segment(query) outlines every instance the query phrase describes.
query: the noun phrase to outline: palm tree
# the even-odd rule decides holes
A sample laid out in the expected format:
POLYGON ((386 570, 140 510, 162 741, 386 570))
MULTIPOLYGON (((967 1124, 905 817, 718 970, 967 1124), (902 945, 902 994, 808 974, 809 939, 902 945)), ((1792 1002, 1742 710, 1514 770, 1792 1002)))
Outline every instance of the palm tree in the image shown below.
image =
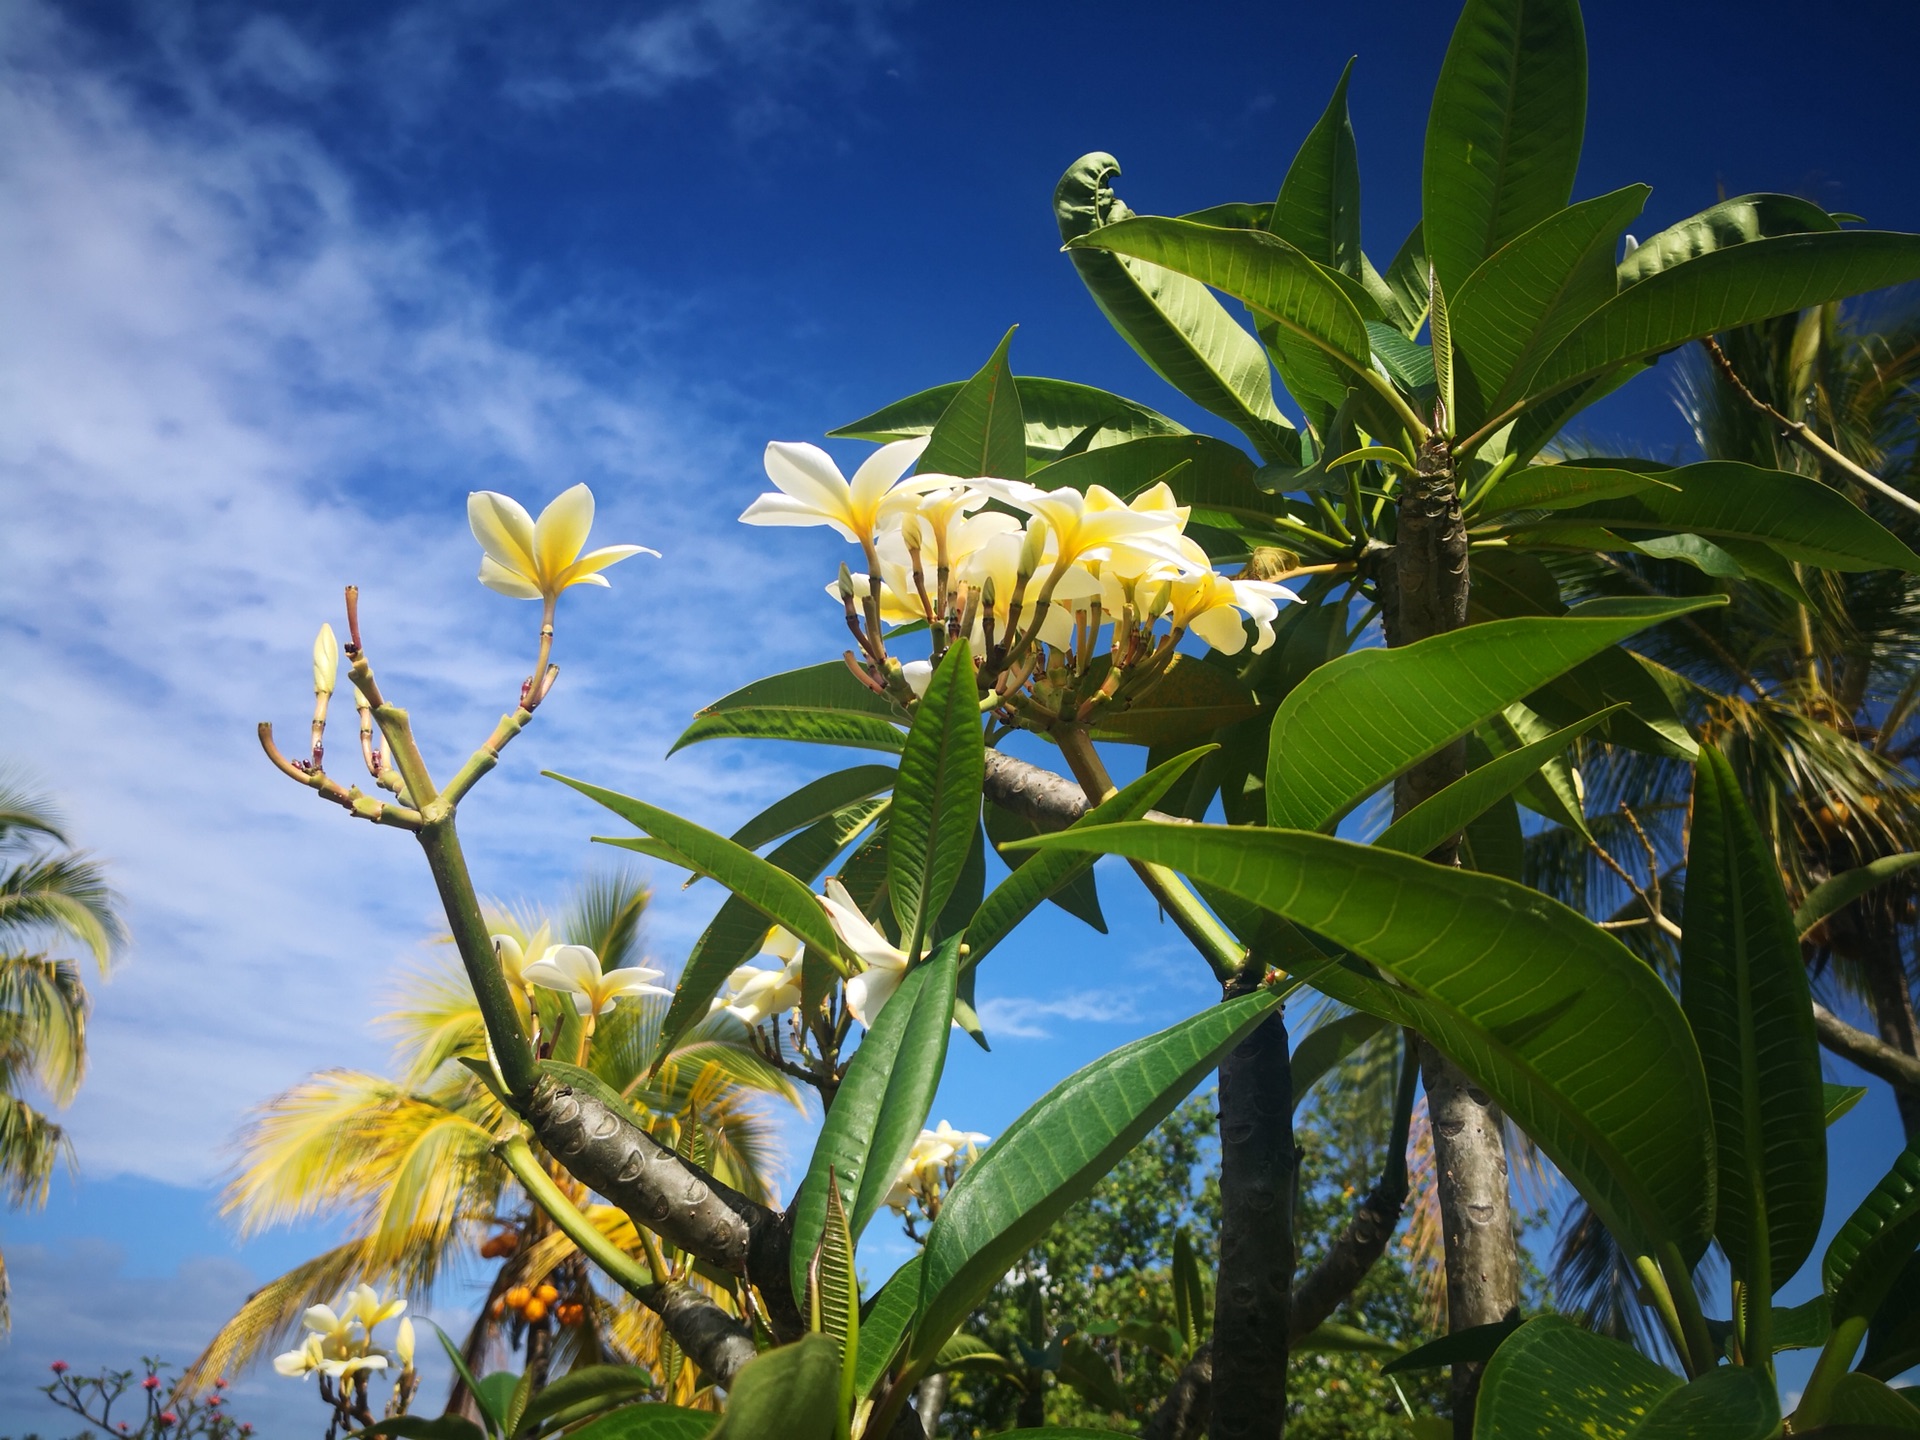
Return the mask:
MULTIPOLYGON (((655 1316, 623 1293, 595 1290, 584 1258, 526 1198, 492 1148, 519 1125, 479 1076, 487 1064, 484 1028, 463 970, 450 959, 410 979, 380 1023, 398 1038, 395 1077, 342 1070, 319 1071, 262 1106, 241 1141, 241 1158, 222 1205, 246 1233, 319 1215, 351 1215, 351 1238, 264 1285, 219 1332, 182 1378, 189 1387, 251 1364, 294 1331, 305 1308, 362 1280, 424 1298, 448 1274, 495 1261, 491 1286, 462 1348, 477 1374, 506 1341, 538 1372, 615 1359, 656 1366, 684 1404, 693 1399, 693 1367, 679 1367, 655 1316), (551 1299, 531 1305, 542 1285, 552 1286, 551 1299)), ((801 1105, 793 1085, 749 1046, 744 1026, 723 1012, 707 1019, 651 1074, 665 1002, 627 1001, 599 1022, 583 1064, 630 1103, 643 1126, 755 1200, 770 1201, 774 1135, 764 1103, 770 1096, 801 1105)), ((527 947, 543 931, 594 950, 609 969, 636 959, 647 891, 636 878, 623 874, 587 882, 573 896, 557 926, 538 911, 490 905, 489 925, 527 947)), ((629 1251, 651 1244, 619 1209, 596 1204, 556 1165, 548 1168, 598 1227, 629 1251)), ((538 992, 544 1031, 553 1034, 560 1013, 549 992, 538 992)), ((738 1304, 730 1287, 695 1276, 726 1304, 738 1304)))
MULTIPOLYGON (((66 1132, 28 1098, 31 1094, 56 1107, 71 1103, 85 1075, 88 999, 80 964, 56 952, 73 945, 86 951, 103 977, 125 936, 119 905, 99 863, 72 848, 60 817, 50 802, 14 778, 0 774, 0 1193, 12 1208, 44 1205, 56 1165, 74 1160, 66 1132)), ((4 1260, 0 1256, 0 1333, 10 1326, 9 1290, 4 1260)))
MULTIPOLYGON (((1695 732, 1729 755, 1794 900, 1834 874, 1920 845, 1920 578, 1898 571, 1841 573, 1798 566, 1741 577, 1736 557, 1708 549, 1678 559, 1632 554, 1587 555, 1557 568, 1564 595, 1725 593, 1731 603, 1652 631, 1641 652, 1658 666, 1695 732)), ((1906 495, 1920 496, 1920 312, 1877 324, 1853 319, 1831 305, 1731 332, 1682 371, 1677 398, 1705 458, 1801 471, 1844 490, 1911 547, 1920 541, 1915 515, 1793 437, 1796 424, 1906 495)), ((1691 767, 1592 744, 1579 757, 1597 846, 1564 828, 1529 840, 1528 880, 1590 914, 1627 927, 1617 932, 1670 974, 1678 959, 1671 928, 1648 910, 1680 913, 1691 767)), ((1884 1043, 1909 1056, 1919 1055, 1913 1000, 1913 926, 1920 874, 1909 870, 1818 926, 1805 946, 1818 995, 1863 1006, 1884 1043)), ((1655 1331, 1631 1297, 1638 1286, 1602 1227, 1578 1206, 1566 1219, 1556 1270, 1562 1304, 1611 1333, 1648 1339, 1655 1331)), ((1894 1093, 1909 1140, 1920 1135, 1920 1096, 1898 1088, 1894 1093)))

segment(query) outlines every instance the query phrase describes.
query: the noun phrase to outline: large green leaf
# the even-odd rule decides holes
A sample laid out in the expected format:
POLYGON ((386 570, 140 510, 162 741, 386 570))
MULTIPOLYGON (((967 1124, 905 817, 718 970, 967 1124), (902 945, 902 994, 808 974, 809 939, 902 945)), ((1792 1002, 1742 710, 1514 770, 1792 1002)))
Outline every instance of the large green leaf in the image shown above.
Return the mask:
POLYGON ((698 711, 692 724, 677 740, 669 754, 696 742, 720 738, 773 738, 892 751, 900 750, 905 738, 898 726, 908 723, 905 714, 889 700, 866 688, 841 662, 829 662, 765 678, 729 694, 698 711))
POLYGON ((831 773, 811 781, 757 814, 730 837, 736 845, 755 850, 774 839, 819 822, 852 805, 892 788, 896 772, 892 766, 865 765, 831 773))
MULTIPOLYGON (((1102 934, 1109 932, 1100 903, 1093 872, 1088 867, 1056 886, 1045 898, 1102 934)), ((1001 852, 1000 846, 1047 831, 1028 817, 989 803, 985 808, 985 828, 989 839, 1010 871, 1034 862, 1036 857, 1028 852, 1001 852)))
POLYGON ((1868 892, 1920 863, 1920 851, 1881 858, 1834 876, 1809 892, 1792 918, 1796 933, 1803 936, 1815 926, 1868 892))
POLYGON ((1488 410, 1498 410, 1516 396, 1526 379, 1574 327, 1615 296, 1619 287, 1613 261, 1622 229, 1644 205, 1649 187, 1636 184, 1556 212, 1487 257, 1449 300, 1453 340, 1475 374, 1478 392, 1486 397, 1488 410))
MULTIPOLYGON (((737 895, 730 896, 698 939, 683 968, 660 1033, 660 1041, 652 1064, 657 1070, 689 1031, 709 1014, 711 1003, 734 970, 760 953, 769 928, 768 916, 760 907, 737 895)), ((889 801, 879 797, 845 806, 782 844, 767 857, 768 862, 809 888, 844 846, 885 812, 889 801)), ((606 842, 626 846, 632 843, 615 840, 606 842)))
POLYGON ((1591 601, 1561 616, 1491 621, 1430 637, 1400 648, 1352 651, 1312 672, 1282 701, 1273 723, 1266 788, 1269 825, 1308 830, 1325 828, 1403 769, 1586 660, 1647 626, 1725 600, 1718 596, 1695 600, 1591 601))
POLYGON ((882 1202, 927 1117, 944 1066, 958 972, 958 935, 943 944, 926 962, 913 968, 881 1009, 849 1065, 824 1124, 793 1206, 791 1277, 796 1293, 804 1293, 807 1272, 827 1218, 829 1173, 834 1177, 856 1241, 882 1202))
POLYGON ((1237 298, 1277 330, 1281 364, 1306 379, 1309 394, 1338 396, 1350 385, 1366 391, 1384 383, 1371 369, 1371 347, 1362 313, 1336 278, 1280 237, 1259 231, 1221 229, 1163 217, 1136 217, 1104 226, 1070 243, 1070 251, 1105 250, 1165 267, 1237 298))
POLYGON ((1871 1317, 1920 1242, 1920 1141, 1913 1141, 1896 1159, 1892 1167, 1833 1237, 1823 1259, 1823 1283, 1836 1327, 1847 1319, 1871 1317))
POLYGON ((773 923, 781 924, 809 946, 818 946, 823 953, 838 954, 841 947, 821 905, 807 886, 777 865, 690 821, 642 801, 550 771, 541 772, 549 778, 558 780, 610 809, 658 840, 662 840, 760 911, 773 923))
POLYGON ((1858 1369, 1887 1381, 1920 1362, 1920 1254, 1908 1260, 1902 1273, 1872 1317, 1865 1348, 1858 1369))
POLYGON ((1636 494, 1651 488, 1678 489, 1661 471, 1593 467, 1589 465, 1542 464, 1515 469, 1496 482, 1472 507, 1478 513, 1492 515, 1514 510, 1560 510, 1636 494))
POLYGON ((1177 654, 1157 682, 1124 710, 1102 714, 1095 723, 1096 738, 1150 746, 1190 746, 1204 742, 1215 730, 1259 714, 1259 705, 1253 693, 1233 671, 1200 658, 1177 654))
POLYGON ((1820 1058, 1805 967, 1776 864, 1740 793, 1732 768, 1719 751, 1704 745, 1696 769, 1687 877, 1681 996, 1706 1068, 1716 1139, 1719 1205, 1715 1233, 1737 1277, 1756 1289, 1762 1303, 1804 1264, 1818 1238, 1826 1191, 1826 1140, 1820 1058))
POLYGON ((1824 1424, 1806 1433, 1827 1440, 1894 1440, 1920 1434, 1920 1412, 1911 1390, 1898 1391, 1879 1379, 1858 1372, 1840 1375, 1830 1392, 1824 1424))
POLYGON ((1008 362, 1008 352, 1014 331, 1010 328, 981 369, 961 386, 933 428, 928 443, 917 464, 916 473, 1024 480, 1027 468, 1026 433, 1020 395, 1008 362))
POLYGON ((922 1256, 916 1253, 895 1271, 868 1302, 862 1314, 858 1357, 855 1373, 855 1396, 870 1396, 886 1374, 891 1362, 906 1340, 918 1303, 921 1281, 922 1256))
MULTIPOLYGON (((1043 900, 1091 868, 1093 861, 1063 852, 1036 855, 1023 851, 1013 852, 1022 862, 986 897, 969 927, 967 969, 975 966, 1043 900)), ((1215 747, 1202 746, 1165 761, 1082 815, 1070 828, 1078 829, 1142 818, 1194 763, 1215 747)))
POLYGON ((703 1440, 713 1432, 721 1417, 713 1412, 691 1410, 663 1404, 641 1404, 623 1408, 596 1419, 570 1432, 569 1440, 703 1440))
POLYGON ((710 1432, 712 1440, 830 1440, 836 1433, 841 1359, 831 1338, 811 1333, 795 1343, 768 1350, 742 1368, 729 1389, 727 1407, 718 1427, 710 1432))
POLYGON ((1920 278, 1920 236, 1890 232, 1838 231, 1769 237, 1715 251, 1657 273, 1626 289, 1569 334, 1528 384, 1528 394, 1537 399, 1600 374, 1625 361, 1656 355, 1702 336, 1920 278))
MULTIPOLYGON (((1525 704, 1552 725, 1566 726, 1617 702, 1626 702, 1630 710, 1614 715, 1600 733, 1611 743, 1690 762, 1698 749, 1669 697, 1644 661, 1622 647, 1607 648, 1526 698, 1525 704)), ((1468 617, 1475 622, 1531 615, 1565 615, 1554 578, 1536 556, 1495 548, 1474 552, 1468 617)))
POLYGON ((1426 135, 1422 183, 1422 211, 1426 250, 1446 289, 1456 290, 1482 261, 1568 203, 1580 156, 1586 109, 1587 69, 1584 33, 1577 0, 1468 0, 1456 25, 1434 93, 1426 135))
POLYGON ((1548 1436, 1581 1436, 1588 1440, 1763 1440, 1777 1430, 1780 1416, 1770 1377, 1752 1369, 1736 1368, 1713 1371, 1688 1384, 1622 1342, 1593 1334, 1553 1315, 1528 1320, 1495 1354, 1483 1375, 1475 1413, 1474 1440, 1534 1440, 1548 1436))
MULTIPOLYGON (((1025 443, 1029 464, 1054 461, 1070 446, 1095 449, 1146 436, 1186 434, 1186 426, 1138 402, 1089 385, 1043 377, 1014 376, 1025 429, 1025 443)), ((929 434, 966 382, 958 381, 930 388, 828 432, 829 436, 885 442, 929 434)))
MULTIPOLYGON (((1840 492, 1811 477, 1729 461, 1707 461, 1660 471, 1650 478, 1658 483, 1524 523, 1526 531, 1550 536, 1558 526, 1585 530, 1596 526, 1618 531, 1686 532, 1711 538, 1763 543, 1791 560, 1832 570, 1859 571, 1886 568, 1920 572, 1920 557, 1840 492)), ((1625 488, 1635 473, 1606 467, 1552 466, 1560 482, 1625 488)))
POLYGON ((1324 267, 1358 277, 1362 270, 1360 190, 1356 142, 1348 110, 1347 91, 1354 62, 1348 61, 1326 109, 1303 142, 1286 175, 1266 226, 1324 267))
POLYGON ((901 758, 889 822, 888 881, 890 899, 903 941, 914 954, 914 941, 927 935, 955 887, 978 831, 984 770, 984 745, 970 645, 964 637, 951 647, 933 674, 918 706, 901 758))
POLYGON ((1030 483, 1047 490, 1069 487, 1083 492, 1096 483, 1129 500, 1156 482, 1166 481, 1179 503, 1193 507, 1192 521, 1223 528, 1244 522, 1261 523, 1273 516, 1291 514, 1288 502, 1259 488, 1253 463, 1240 448, 1206 435, 1153 436, 1067 456, 1029 475, 1030 483))
POLYGON ((1326 1022, 1314 1029, 1299 1042, 1291 1056, 1292 1104, 1297 1109, 1313 1086, 1386 1028, 1386 1022, 1379 1017, 1363 1012, 1356 1012, 1326 1022))
MULTIPOLYGON (((1071 250, 1071 261, 1102 311, 1147 364, 1190 400, 1239 428, 1267 462, 1299 463, 1299 436, 1274 404, 1268 360, 1260 346, 1203 285, 1165 268, 1091 250, 1071 250)), ((1121 169, 1112 156, 1094 152, 1071 165, 1057 185, 1053 205, 1063 241, 1071 242, 1130 214, 1109 187, 1121 169)))
POLYGON ((1618 263, 1617 275, 1621 288, 1634 285, 1654 274, 1681 265, 1710 252, 1770 236, 1838 230, 1838 223, 1818 205, 1794 195, 1755 193, 1723 201, 1649 237, 1618 263))
POLYGON ((911 1354, 929 1361, 1015 1260, 1185 1097, 1236 1043, 1280 1003, 1282 990, 1267 989, 1213 1007, 1168 1029, 1118 1049, 1069 1076, 1021 1115, 965 1172, 947 1196, 926 1240, 920 1304, 911 1354))
POLYGON ((635 1365, 587 1364, 577 1366, 546 1386, 530 1399, 517 1428, 523 1434, 530 1432, 543 1421, 560 1419, 578 1407, 594 1404, 609 1404, 618 1399, 644 1394, 653 1390, 656 1382, 648 1368, 635 1365))
POLYGON ((1613 713, 1612 709, 1600 712, 1488 761, 1472 770, 1395 821, 1373 843, 1379 847, 1413 855, 1426 855, 1540 771, 1543 765, 1613 713))
POLYGON ((1306 832, 1146 822, 1045 836, 1027 845, 1115 854, 1157 863, 1274 913, 1372 962, 1395 983, 1383 983, 1361 968, 1306 952, 1288 958, 1294 975, 1342 1002, 1421 1031, 1488 1090, 1586 1196, 1612 1232, 1644 1254, 1672 1241, 1688 1254, 1705 1247, 1713 1217, 1713 1137, 1699 1049, 1673 995, 1644 962, 1577 913, 1520 884, 1306 832))

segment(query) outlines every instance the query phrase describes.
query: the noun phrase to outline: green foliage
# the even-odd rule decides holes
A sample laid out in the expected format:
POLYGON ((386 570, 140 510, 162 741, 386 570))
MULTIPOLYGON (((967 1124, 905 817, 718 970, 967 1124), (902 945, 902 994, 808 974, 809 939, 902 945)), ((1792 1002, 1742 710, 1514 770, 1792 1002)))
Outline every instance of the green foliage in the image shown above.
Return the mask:
POLYGON ((950 649, 934 672, 919 705, 902 754, 888 829, 888 892, 904 947, 913 959, 956 886, 978 832, 984 767, 984 749, 970 645, 964 637, 950 649))

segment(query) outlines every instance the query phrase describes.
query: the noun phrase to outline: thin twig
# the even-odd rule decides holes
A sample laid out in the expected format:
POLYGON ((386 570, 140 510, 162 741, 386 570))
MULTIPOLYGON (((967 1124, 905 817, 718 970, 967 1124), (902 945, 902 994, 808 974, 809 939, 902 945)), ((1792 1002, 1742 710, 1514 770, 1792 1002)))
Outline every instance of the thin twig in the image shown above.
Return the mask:
POLYGON ((1597 840, 1590 837, 1588 843, 1592 849, 1637 898, 1646 910, 1649 918, 1665 933, 1678 941, 1683 935, 1681 928, 1662 914, 1656 902, 1606 850, 1597 840))

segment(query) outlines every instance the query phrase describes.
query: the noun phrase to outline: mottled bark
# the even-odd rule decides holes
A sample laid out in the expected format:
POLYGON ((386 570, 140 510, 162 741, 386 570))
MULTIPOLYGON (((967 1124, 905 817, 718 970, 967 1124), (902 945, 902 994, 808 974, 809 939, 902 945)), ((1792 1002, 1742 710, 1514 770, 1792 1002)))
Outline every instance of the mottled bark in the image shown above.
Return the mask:
POLYGON ((1823 1046, 1893 1086, 1896 1093, 1920 1093, 1920 1061, 1902 1053, 1883 1041, 1841 1020, 1816 1002, 1813 1007, 1816 1031, 1823 1046))
POLYGON ((944 1410, 950 1387, 950 1374, 944 1370, 922 1379, 916 1393, 913 1409, 917 1414, 921 1435, 928 1437, 937 1436, 940 1417, 944 1410))
POLYGON ((1212 1356, 1210 1343, 1199 1347, 1192 1358, 1183 1368, 1172 1389, 1142 1428, 1142 1440, 1200 1440, 1207 1428, 1212 1385, 1212 1356))
POLYGON ((1081 786, 1071 779, 994 749, 987 749, 984 788, 985 798, 1003 809, 1024 818, 1046 831, 1063 830, 1091 807, 1081 786))
POLYGON ((1212 1338, 1211 1434, 1215 1440, 1280 1437, 1285 1425, 1290 1292, 1295 1261, 1292 1218, 1296 1159, 1292 1129, 1292 1089, 1287 1030, 1277 1011, 1259 1024, 1220 1064, 1221 1235, 1212 1338))
POLYGON ((541 1078, 524 1111, 542 1145, 578 1179, 667 1241, 725 1270, 749 1278, 767 1304, 777 1338, 792 1339, 804 1330, 790 1286, 788 1263, 790 1224, 786 1216, 753 1202, 663 1146, 630 1119, 591 1093, 541 1078))
POLYGON ((661 1322, 691 1362, 707 1377, 723 1388, 728 1387, 741 1370, 757 1353, 750 1329, 745 1323, 720 1308, 702 1291, 684 1284, 661 1285, 640 1298, 661 1317, 661 1322))
MULTIPOLYGON (((1500 1113, 1489 1097, 1446 1057, 1422 1038, 1417 1047, 1428 1096, 1444 1242, 1450 1330, 1496 1322, 1517 1310, 1519 1269, 1500 1113)), ((1392 563, 1379 565, 1383 624, 1389 646, 1407 645, 1466 624, 1469 588, 1468 547, 1451 455, 1444 438, 1436 436, 1425 444, 1400 499, 1392 563)), ((1466 773, 1464 738, 1415 766, 1395 781, 1394 814, 1398 818, 1466 773)), ((1482 1365, 1464 1363, 1452 1367, 1455 1436, 1470 1440, 1482 1365)), ((1456 836, 1426 858, 1442 864, 1458 864, 1456 836)))

